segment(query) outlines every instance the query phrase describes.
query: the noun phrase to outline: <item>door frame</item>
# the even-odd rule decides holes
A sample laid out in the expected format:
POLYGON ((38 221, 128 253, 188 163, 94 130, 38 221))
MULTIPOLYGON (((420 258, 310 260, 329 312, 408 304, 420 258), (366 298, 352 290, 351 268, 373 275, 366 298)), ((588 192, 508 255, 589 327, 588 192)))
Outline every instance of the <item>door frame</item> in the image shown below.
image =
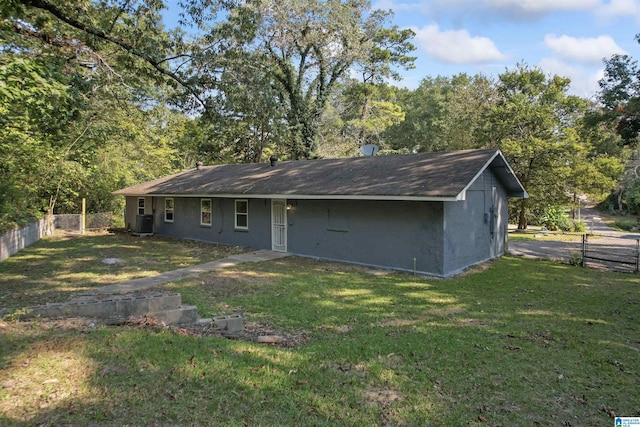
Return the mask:
POLYGON ((288 243, 287 204, 287 199, 271 199, 271 230, 272 250, 279 252, 287 252, 288 248, 288 243), (278 246, 276 249, 275 240, 276 235, 275 230, 276 226, 282 226, 284 234, 284 245, 282 250, 282 246, 278 246), (275 219, 274 210, 277 206, 281 206, 283 210, 284 218, 283 224, 276 224, 275 219))

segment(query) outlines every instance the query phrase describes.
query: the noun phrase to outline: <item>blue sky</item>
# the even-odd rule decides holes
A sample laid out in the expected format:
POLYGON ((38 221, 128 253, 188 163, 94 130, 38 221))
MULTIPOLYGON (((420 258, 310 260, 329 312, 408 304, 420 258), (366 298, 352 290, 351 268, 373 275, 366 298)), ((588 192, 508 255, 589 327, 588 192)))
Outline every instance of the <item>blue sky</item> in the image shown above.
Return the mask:
POLYGON ((395 16, 392 24, 416 31, 416 69, 402 73, 406 78, 397 85, 415 88, 425 76, 449 76, 463 72, 470 74, 480 73, 494 77, 521 63, 540 67, 544 72, 569 77, 572 82, 570 93, 591 99, 598 89, 598 81, 603 75, 603 59, 617 53, 630 55, 640 59, 640 47, 633 37, 640 32, 640 0, 422 0, 373 0, 373 8, 394 10, 395 16))

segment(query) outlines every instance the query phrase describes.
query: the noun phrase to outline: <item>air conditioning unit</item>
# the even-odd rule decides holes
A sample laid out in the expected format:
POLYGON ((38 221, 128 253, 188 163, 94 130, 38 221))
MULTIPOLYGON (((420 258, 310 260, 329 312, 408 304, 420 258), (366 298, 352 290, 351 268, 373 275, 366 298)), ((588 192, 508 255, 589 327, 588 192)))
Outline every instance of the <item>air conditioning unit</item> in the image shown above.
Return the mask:
POLYGON ((153 214, 144 214, 142 215, 137 215, 136 220, 136 224, 135 233, 142 234, 153 234, 153 214))

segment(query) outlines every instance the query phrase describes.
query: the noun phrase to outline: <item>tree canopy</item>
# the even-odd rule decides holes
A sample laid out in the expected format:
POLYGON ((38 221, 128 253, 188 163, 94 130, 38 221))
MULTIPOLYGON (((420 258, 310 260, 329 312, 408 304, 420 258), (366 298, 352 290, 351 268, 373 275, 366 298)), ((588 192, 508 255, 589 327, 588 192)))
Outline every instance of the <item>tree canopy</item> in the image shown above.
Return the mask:
POLYGON ((567 206, 580 194, 602 195, 613 188, 633 188, 635 181, 622 167, 640 128, 640 70, 633 58, 617 55, 606 61, 606 76, 601 82, 601 105, 568 94, 569 79, 544 74, 540 69, 521 65, 494 78, 481 75, 426 76, 417 88, 399 88, 393 85, 401 70, 413 67, 413 31, 393 26, 390 11, 373 10, 369 0, 179 0, 180 29, 166 29, 163 24, 164 0, 8 0, 0 4, 0 218, 3 222, 48 211, 77 211, 80 197, 89 197, 91 210, 119 210, 122 202, 110 195, 115 189, 190 167, 196 163, 259 162, 274 154, 286 160, 358 155, 363 144, 378 143, 382 154, 493 147, 501 149, 532 197, 517 204, 517 219, 521 229, 550 209, 567 206))

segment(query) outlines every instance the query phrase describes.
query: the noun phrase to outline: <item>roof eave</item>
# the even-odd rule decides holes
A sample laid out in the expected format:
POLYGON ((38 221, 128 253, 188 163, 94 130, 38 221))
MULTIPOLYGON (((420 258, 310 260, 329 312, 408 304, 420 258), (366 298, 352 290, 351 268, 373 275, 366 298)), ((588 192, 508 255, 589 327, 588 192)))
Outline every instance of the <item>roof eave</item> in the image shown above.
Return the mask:
POLYGON ((502 167, 506 169, 506 174, 511 177, 514 184, 511 188, 507 188, 507 196, 515 198, 528 198, 529 196, 526 190, 517 177, 504 156, 501 151, 497 149, 490 159, 487 160, 484 165, 469 182, 462 191, 461 194, 466 194, 466 192, 486 169, 499 157, 502 167))
POLYGON ((329 194, 321 195, 299 194, 244 194, 240 193, 208 194, 204 193, 194 194, 146 193, 127 193, 115 192, 112 194, 131 197, 159 197, 172 198, 179 197, 202 198, 223 198, 246 199, 287 199, 310 200, 367 200, 390 201, 451 201, 466 200, 463 193, 453 196, 417 196, 395 195, 349 195, 339 194, 335 195, 329 194))

